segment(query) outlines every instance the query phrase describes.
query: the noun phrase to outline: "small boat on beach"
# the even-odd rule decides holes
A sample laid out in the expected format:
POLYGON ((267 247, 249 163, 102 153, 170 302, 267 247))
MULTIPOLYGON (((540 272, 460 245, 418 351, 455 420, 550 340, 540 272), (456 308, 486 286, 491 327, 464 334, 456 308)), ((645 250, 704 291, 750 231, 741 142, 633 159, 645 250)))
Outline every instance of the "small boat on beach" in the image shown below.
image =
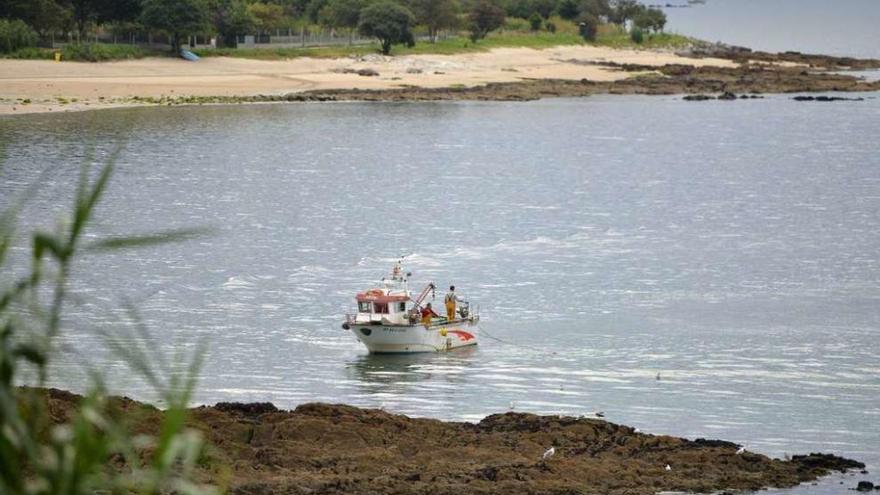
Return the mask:
POLYGON ((366 346, 370 353, 407 353, 440 352, 477 345, 477 336, 473 328, 479 321, 479 311, 467 301, 455 297, 451 319, 446 311, 433 312, 428 298, 434 300, 436 287, 433 283, 428 283, 414 299, 408 289, 410 273, 404 274, 398 261, 390 276, 382 279, 381 287, 369 289, 356 295, 357 312, 347 316, 341 328, 351 331, 356 338, 366 346))
POLYGON ((194 53, 188 50, 181 48, 179 52, 180 56, 184 59, 188 61, 197 61, 201 58, 194 53))

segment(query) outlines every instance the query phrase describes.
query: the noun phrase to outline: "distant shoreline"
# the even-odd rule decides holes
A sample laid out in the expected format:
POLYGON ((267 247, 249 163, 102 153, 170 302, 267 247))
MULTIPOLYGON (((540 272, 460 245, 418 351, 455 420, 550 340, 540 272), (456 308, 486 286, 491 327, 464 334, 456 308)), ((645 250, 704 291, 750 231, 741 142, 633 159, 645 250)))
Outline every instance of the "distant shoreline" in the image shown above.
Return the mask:
POLYGON ((412 101, 469 100, 523 101, 551 97, 572 97, 602 94, 692 95, 732 93, 736 95, 746 94, 880 91, 880 81, 866 82, 840 71, 880 69, 880 61, 793 53, 771 54, 732 47, 712 45, 677 53, 667 50, 638 50, 578 45, 571 45, 539 50, 524 48, 499 48, 487 52, 446 55, 365 56, 331 59, 301 58, 277 61, 266 61, 216 57, 193 63, 174 59, 146 59, 118 62, 88 63, 12 60, 0 60, 0 115, 78 111, 121 107, 311 101, 412 101))
MULTIPOLYGON (((557 493, 650 494, 669 491, 699 493, 792 487, 837 472, 865 469, 863 463, 827 454, 793 455, 790 460, 772 459, 725 440, 688 439, 649 434, 596 417, 541 416, 513 411, 489 416, 477 423, 450 422, 393 414, 381 410, 318 403, 304 404, 291 411, 281 411, 269 403, 221 403, 189 409, 188 426, 201 432, 209 446, 194 476, 203 482, 212 482, 223 472, 229 494, 242 495, 277 493, 350 494, 394 493, 399 495, 480 493, 488 495, 515 493, 557 493), (553 455, 544 454, 553 446, 553 455)), ((151 406, 124 398, 113 398, 107 402, 112 414, 122 415, 134 431, 156 435, 164 412, 151 406)), ((55 424, 69 420, 82 397, 69 392, 52 389, 39 389, 55 424)))

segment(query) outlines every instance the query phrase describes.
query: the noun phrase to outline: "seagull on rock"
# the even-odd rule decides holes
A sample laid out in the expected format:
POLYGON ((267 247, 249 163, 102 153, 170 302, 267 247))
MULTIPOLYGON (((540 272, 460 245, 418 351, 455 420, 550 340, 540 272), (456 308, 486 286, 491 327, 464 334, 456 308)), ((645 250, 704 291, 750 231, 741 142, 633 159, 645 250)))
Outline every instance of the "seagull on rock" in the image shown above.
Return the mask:
POLYGON ((741 446, 736 452, 737 455, 741 455, 741 454, 745 453, 745 448, 741 446))
POLYGON ((545 461, 552 457, 556 453, 555 449, 556 448, 552 446, 547 450, 545 451, 542 457, 542 461, 545 461))
POLYGON ((671 471, 672 469, 670 465, 668 463, 665 467, 666 472, 667 471, 671 471))
POLYGON ((509 404, 509 410, 513 411, 515 408, 515 401, 511 400, 509 404))

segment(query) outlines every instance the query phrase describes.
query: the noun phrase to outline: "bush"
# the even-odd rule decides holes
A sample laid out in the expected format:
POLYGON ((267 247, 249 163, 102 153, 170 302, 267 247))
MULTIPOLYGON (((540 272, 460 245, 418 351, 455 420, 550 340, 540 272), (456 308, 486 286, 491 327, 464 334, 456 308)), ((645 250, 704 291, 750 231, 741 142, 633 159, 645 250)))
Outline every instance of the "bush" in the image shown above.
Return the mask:
POLYGON ((73 44, 65 46, 62 50, 62 60, 95 62, 111 60, 144 58, 147 54, 142 49, 136 46, 128 45, 119 45, 94 43, 92 44, 73 44))
POLYGON ((36 46, 39 38, 35 30, 20 20, 12 20, 0 19, 0 53, 10 53, 25 47, 32 47, 36 46))
POLYGON ((596 39, 598 28, 600 23, 598 17, 588 13, 586 14, 581 14, 576 21, 578 25, 579 34, 587 41, 595 41, 596 39))
POLYGON ((644 39, 644 34, 642 30, 638 28, 634 28, 631 33, 630 37, 634 43, 639 44, 643 43, 644 39))
POLYGON ((543 22, 541 15, 534 11, 528 19, 531 31, 539 31, 543 22))
POLYGON ((49 60, 53 59, 53 51, 48 49, 32 47, 26 47, 24 48, 20 48, 12 52, 5 55, 6 58, 15 59, 40 60, 49 60))
POLYGON ((545 25, 546 30, 551 33, 556 33, 557 29, 556 23, 548 21, 545 25))

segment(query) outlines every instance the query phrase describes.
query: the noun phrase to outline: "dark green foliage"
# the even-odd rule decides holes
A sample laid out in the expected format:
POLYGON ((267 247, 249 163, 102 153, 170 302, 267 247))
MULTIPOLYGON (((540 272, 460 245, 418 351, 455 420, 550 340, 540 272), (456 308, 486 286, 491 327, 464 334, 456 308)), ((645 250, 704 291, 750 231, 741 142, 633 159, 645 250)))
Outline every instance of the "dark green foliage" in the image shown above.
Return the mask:
POLYGON ((5 7, 0 9, 0 17, 6 17, 16 19, 21 19, 40 33, 61 30, 72 21, 72 12, 60 5, 54 0, 8 0, 4 2, 0 0, 0 5, 5 3, 5 7))
POLYGON ((557 0, 532 0, 532 8, 533 12, 537 12, 543 19, 548 19, 556 9, 557 5, 557 0))
POLYGON ((580 0, 579 7, 579 14, 589 14, 601 19, 602 18, 609 18, 612 14, 612 9, 608 0, 580 0))
POLYGON ((476 42, 481 39, 485 38, 488 33, 497 29, 504 25, 505 17, 505 11, 501 8, 493 3, 489 0, 480 0, 474 6, 469 15, 469 22, 470 38, 472 42, 476 42))
POLYGON ((560 0, 557 10, 560 17, 567 20, 574 20, 580 13, 580 6, 578 0, 560 0))
POLYGON ((638 28, 634 28, 631 32, 631 40, 637 44, 639 44, 643 43, 644 39, 644 34, 642 30, 638 28))
POLYGON ((434 42, 440 29, 455 28, 458 24, 458 16, 460 9, 458 2, 455 0, 410 0, 409 4, 416 18, 416 22, 427 27, 430 40, 434 42))
POLYGON ((319 17, 322 24, 336 28, 346 28, 349 32, 349 41, 351 44, 351 35, 359 23, 361 11, 364 7, 364 0, 329 0, 320 13, 319 17))
POLYGON ((84 43, 82 44, 70 44, 65 46, 62 50, 62 59, 69 61, 81 61, 96 62, 112 60, 144 58, 149 53, 136 46, 121 44, 117 45, 98 43, 84 43))
POLYGON ((646 8, 636 0, 613 0, 611 7, 611 13, 609 17, 609 21, 622 25, 632 19, 646 8))
POLYGON ((551 33, 555 33, 557 31, 557 27, 555 23, 554 22, 546 21, 545 26, 546 30, 551 33))
POLYGON ((309 21, 317 25, 320 21, 320 14, 323 9, 327 4, 329 0, 310 0, 305 9, 305 14, 309 21))
POLYGON ((23 48, 36 46, 38 40, 38 36, 36 32, 24 22, 20 20, 12 20, 0 19, 0 53, 10 53, 23 48))
POLYGON ((389 0, 382 0, 362 10, 358 27, 360 33, 364 35, 377 38, 380 42, 383 54, 389 54, 393 44, 405 44, 412 47, 415 43, 412 28, 415 24, 415 18, 410 10, 389 0))
POLYGON ((183 36, 200 33, 209 29, 209 18, 207 8, 201 0, 144 0, 143 9, 140 19, 143 24, 149 28, 165 31, 170 34, 172 43, 172 50, 177 51, 180 47, 180 41, 183 36))
POLYGON ((218 34, 218 47, 237 47, 237 36, 246 34, 254 28, 254 19, 248 11, 246 0, 212 0, 208 7, 211 21, 218 34))
POLYGON ((543 21, 542 17, 535 11, 528 19, 530 26, 531 31, 537 31, 541 28, 543 21))
POLYGON ((649 30, 656 32, 659 32, 663 30, 667 21, 666 15, 662 10, 654 8, 649 8, 643 10, 636 15, 633 20, 634 26, 644 31, 649 30))
POLYGON ((508 0, 505 4, 505 11, 508 16, 526 19, 534 12, 533 6, 531 0, 508 0))
POLYGON ((597 16, 587 13, 580 15, 576 20, 578 26, 579 34, 587 41, 595 41, 600 22, 597 16))

